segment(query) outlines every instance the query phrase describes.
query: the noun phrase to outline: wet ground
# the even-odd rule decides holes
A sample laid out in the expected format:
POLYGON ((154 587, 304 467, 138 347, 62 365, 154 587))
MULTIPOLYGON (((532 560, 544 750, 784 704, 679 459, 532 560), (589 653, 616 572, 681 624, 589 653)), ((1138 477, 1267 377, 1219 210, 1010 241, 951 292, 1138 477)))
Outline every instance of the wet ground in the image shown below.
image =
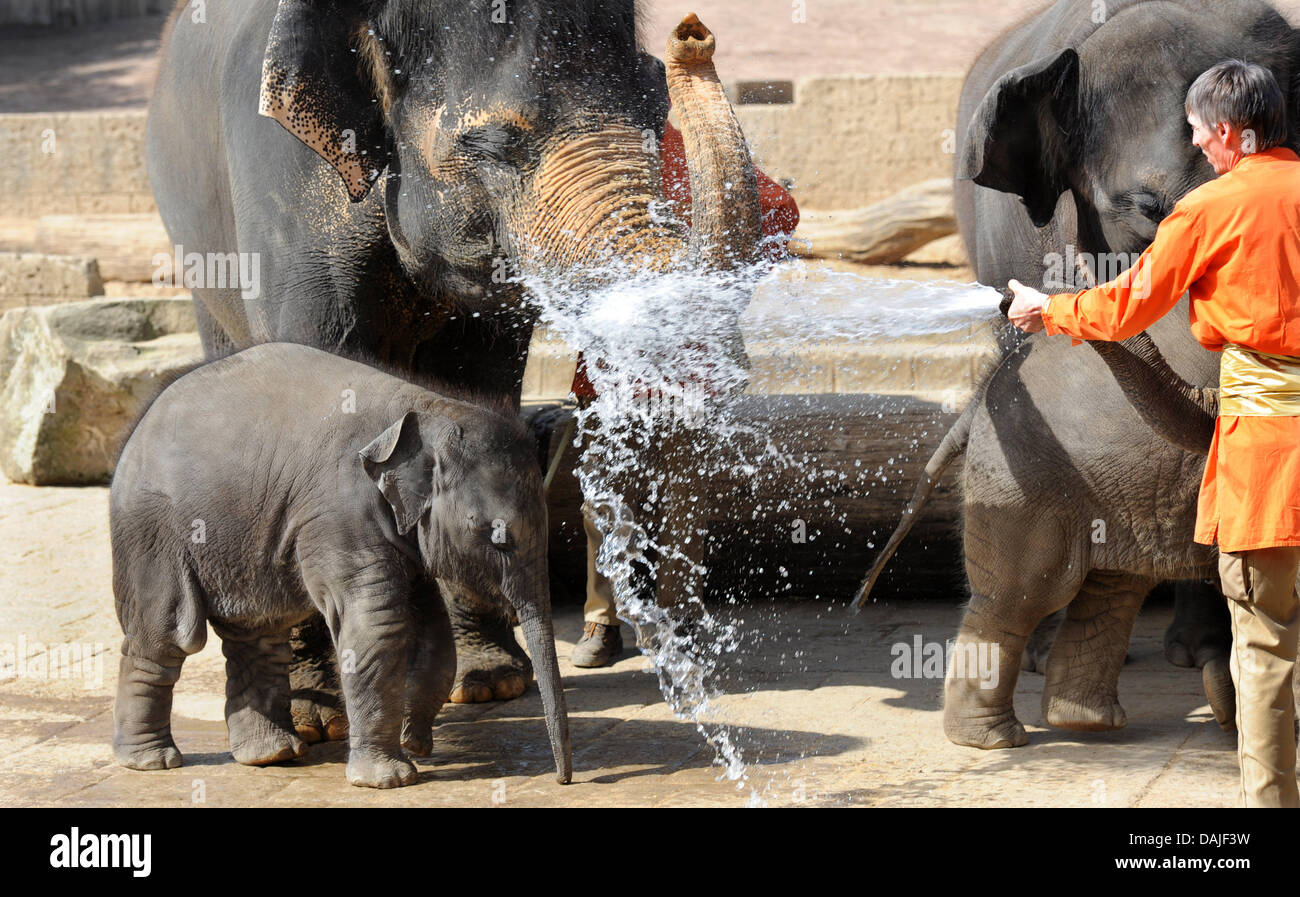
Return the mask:
POLYGON ((148 773, 124 770, 111 759, 112 707, 120 634, 112 607, 105 488, 37 488, 0 483, 0 660, 19 647, 31 656, 23 670, 38 673, 39 646, 87 646, 91 663, 0 681, 0 805, 431 806, 743 806, 757 797, 770 805, 967 806, 1232 806, 1237 777, 1233 739, 1213 723, 1195 671, 1173 668, 1162 659, 1161 636, 1172 612, 1168 606, 1149 607, 1140 618, 1119 691, 1131 723, 1119 733, 1084 734, 1045 729, 1039 706, 1043 677, 1024 673, 1017 692, 1016 709, 1031 734, 1027 748, 985 753, 951 745, 941 734, 941 680, 893 677, 897 645, 940 643, 954 635, 960 614, 956 595, 903 596, 854 616, 842 606, 808 601, 742 606, 733 620, 745 636, 740 650, 724 662, 726 691, 709 717, 729 724, 750 765, 740 784, 721 778, 710 747, 690 723, 675 719, 660 698, 655 679, 634 652, 604 670, 578 670, 566 662, 583 624, 579 608, 560 609, 557 634, 573 733, 574 784, 556 785, 536 689, 512 702, 448 707, 436 731, 436 754, 420 763, 418 785, 384 793, 346 785, 343 744, 315 745, 306 761, 265 769, 238 766, 229 755, 222 713, 224 674, 218 639, 188 661, 176 690, 172 732, 187 764, 180 769, 148 773))

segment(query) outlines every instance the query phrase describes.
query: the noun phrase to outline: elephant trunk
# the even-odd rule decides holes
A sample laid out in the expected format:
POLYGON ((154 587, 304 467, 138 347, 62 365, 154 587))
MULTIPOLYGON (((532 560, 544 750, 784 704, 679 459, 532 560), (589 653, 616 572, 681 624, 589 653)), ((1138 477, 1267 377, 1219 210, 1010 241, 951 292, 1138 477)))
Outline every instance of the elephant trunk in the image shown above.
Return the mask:
MULTIPOLYGON (((558 664, 549 597, 546 588, 547 577, 543 571, 540 590, 534 587, 523 594, 508 583, 505 594, 518 615, 532 661, 544 708, 548 734, 556 766, 557 781, 561 784, 569 784, 572 777, 572 756, 567 708, 558 664)), ((539 581, 529 577, 528 582, 539 581)))
POLYGON ((670 96, 680 115, 692 200, 690 237, 684 226, 661 218, 657 207, 666 204, 654 137, 624 123, 606 122, 596 130, 568 138, 546 153, 515 218, 509 224, 523 270, 573 270, 612 262, 640 270, 668 272, 695 265, 720 271, 754 261, 758 254, 761 231, 757 183, 744 136, 722 89, 712 62, 715 38, 692 14, 670 36, 666 72, 670 96))
POLYGON ((761 215, 755 173, 742 130, 726 97, 712 61, 716 39, 692 12, 683 19, 669 38, 665 60, 669 94, 680 119, 692 195, 692 227, 689 242, 689 260, 707 267, 722 270, 754 262, 761 238, 761 215))
POLYGON ((1212 439, 1219 408, 1218 389, 1195 387, 1183 380, 1171 367, 1145 331, 1120 343, 1093 341, 1088 342, 1109 367, 1126 397, 1148 425, 1167 441, 1189 452, 1207 454, 1212 439))
POLYGON ((527 218, 511 228, 522 237, 519 247, 523 266, 530 270, 553 268, 563 271, 576 267, 628 259, 635 268, 666 271, 680 264, 686 245, 685 229, 656 219, 654 205, 663 203, 663 190, 652 150, 642 132, 623 124, 607 124, 600 131, 572 138, 548 153, 535 179, 532 196, 525 206, 527 218))

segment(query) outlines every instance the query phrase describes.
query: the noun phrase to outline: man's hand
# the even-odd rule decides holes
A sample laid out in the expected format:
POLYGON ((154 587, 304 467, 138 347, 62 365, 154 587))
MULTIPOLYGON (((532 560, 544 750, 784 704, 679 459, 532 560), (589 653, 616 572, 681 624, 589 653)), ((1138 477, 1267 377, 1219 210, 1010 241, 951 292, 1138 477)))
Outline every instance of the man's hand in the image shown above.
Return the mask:
POLYGON ((1042 308, 1048 296, 1042 292, 1026 286, 1013 279, 1007 285, 1015 297, 1008 311, 1008 318, 1014 326, 1026 333, 1034 333, 1043 329, 1042 308))

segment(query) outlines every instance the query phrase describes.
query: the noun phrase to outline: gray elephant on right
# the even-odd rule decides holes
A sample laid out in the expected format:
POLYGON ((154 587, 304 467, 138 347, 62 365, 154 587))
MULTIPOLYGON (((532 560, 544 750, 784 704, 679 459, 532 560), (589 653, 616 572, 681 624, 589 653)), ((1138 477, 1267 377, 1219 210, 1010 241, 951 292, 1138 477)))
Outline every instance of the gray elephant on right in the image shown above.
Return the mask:
MULTIPOLYGON (((1057 337, 1006 335, 1005 353, 929 462, 903 523, 872 569, 860 595, 868 592, 943 470, 965 451, 964 547, 971 597, 958 638, 958 646, 999 645, 998 686, 986 689, 975 679, 948 677, 943 728, 953 743, 984 748, 1018 747, 1028 740, 1012 703, 1023 652, 1040 621, 1066 610, 1047 661, 1042 711, 1049 725, 1076 730, 1110 730, 1126 725, 1117 684, 1137 612, 1149 591, 1162 580, 1210 580, 1216 576, 1216 551, 1191 540, 1204 455, 1167 441, 1146 425, 1099 354, 1057 337)), ((980 282, 1002 286, 1013 278, 1056 292, 1077 289, 1075 259, 1097 260, 1088 274, 1106 280, 1130 265, 1178 199, 1214 174, 1192 141, 1184 110, 1185 91, 1200 73, 1225 58, 1242 58, 1269 67, 1295 104, 1300 38, 1276 11, 1258 0, 1223 3, 1206 0, 1115 0, 1102 6, 1085 0, 1062 0, 999 38, 974 64, 959 105, 956 198, 957 217, 980 282)), ((1215 387, 1218 361, 1192 338, 1183 312, 1168 315, 1148 332, 1175 373, 1194 390, 1215 387)), ((1227 624, 1218 644, 1184 644, 1187 653, 1225 650, 1227 624)), ((1223 681, 1206 683, 1212 699, 1222 699, 1223 681)), ((1200 607, 1215 612, 1221 599, 1212 594, 1200 607)), ((1220 680, 1227 677, 1226 665, 1214 665, 1220 680)))

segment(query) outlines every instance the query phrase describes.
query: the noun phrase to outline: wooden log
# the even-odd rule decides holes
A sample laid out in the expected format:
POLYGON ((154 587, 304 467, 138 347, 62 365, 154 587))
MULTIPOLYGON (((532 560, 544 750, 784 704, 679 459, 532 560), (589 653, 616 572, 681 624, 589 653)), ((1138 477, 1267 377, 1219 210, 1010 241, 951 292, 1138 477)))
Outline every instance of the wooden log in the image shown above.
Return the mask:
MULTIPOLYGON (((709 571, 701 587, 681 565, 663 570, 671 582, 659 585, 664 600, 690 586, 712 599, 789 597, 849 600, 873 558, 894 529, 925 464, 957 415, 933 404, 904 396, 829 395, 744 396, 735 414, 749 434, 730 437, 742 456, 755 462, 752 469, 732 463, 707 430, 679 431, 676 438, 660 444, 645 466, 667 474, 649 519, 660 528, 662 540, 683 547, 685 535, 692 535, 688 555, 709 571), (703 476, 698 471, 719 459, 727 463, 703 476)), ((874 594, 883 599, 922 592, 962 595, 958 522, 960 514, 959 463, 941 483, 874 594)), ((549 493, 551 573, 575 596, 584 593, 585 545, 575 469, 581 450, 568 446, 549 493)), ((562 406, 544 406, 527 415, 546 449, 572 411, 562 406)))
POLYGON ((933 241, 957 232, 950 178, 938 178, 919 183, 870 206, 831 212, 805 211, 791 243, 791 250, 802 257, 839 258, 863 264, 889 264, 900 261, 914 251, 933 241))
POLYGON ((147 283, 152 280, 154 269, 153 259, 157 253, 172 255, 171 242, 157 214, 101 214, 97 215, 46 215, 38 219, 35 232, 35 250, 42 253, 87 255, 97 259, 103 279, 147 283))

